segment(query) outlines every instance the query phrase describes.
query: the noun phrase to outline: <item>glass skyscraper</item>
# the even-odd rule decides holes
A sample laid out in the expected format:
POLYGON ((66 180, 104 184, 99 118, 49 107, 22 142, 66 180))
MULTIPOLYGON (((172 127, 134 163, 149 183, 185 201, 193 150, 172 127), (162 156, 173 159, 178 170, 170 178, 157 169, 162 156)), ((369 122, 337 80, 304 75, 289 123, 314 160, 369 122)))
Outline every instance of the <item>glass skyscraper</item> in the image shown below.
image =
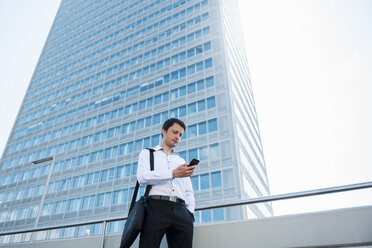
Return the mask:
MULTIPOLYGON (((176 152, 187 161, 198 157, 201 161, 192 179, 197 207, 268 195, 269 190, 255 106, 238 16, 237 3, 233 0, 111 0, 103 1, 63 0, 60 6, 25 96, 1 159, 0 184, 0 232, 4 232, 126 216, 135 184, 138 154, 141 149, 158 145, 161 141, 161 128, 164 121, 172 116, 184 120, 188 128, 176 152)), ((207 210, 196 212, 196 223, 204 223, 267 216, 272 216, 272 206, 268 203, 238 208, 207 210)), ((122 223, 112 223, 108 230, 121 231, 122 223)), ((95 233, 93 225, 88 231, 95 233)))

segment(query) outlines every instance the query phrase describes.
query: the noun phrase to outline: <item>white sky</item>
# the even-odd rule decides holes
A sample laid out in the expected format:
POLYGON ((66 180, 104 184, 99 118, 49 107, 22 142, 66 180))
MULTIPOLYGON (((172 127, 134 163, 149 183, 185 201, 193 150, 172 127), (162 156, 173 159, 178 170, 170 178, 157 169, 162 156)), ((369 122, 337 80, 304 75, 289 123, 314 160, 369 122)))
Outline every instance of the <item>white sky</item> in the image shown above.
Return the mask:
MULTIPOLYGON (((372 14, 372 0, 238 0, 241 12, 241 17, 261 134, 268 173, 271 194, 279 194, 363 182, 372 181, 372 157, 369 151, 372 146, 372 112, 370 111, 372 91, 372 14)), ((2 153, 48 33, 61 0, 0 0, 0 116, 0 149, 2 153)), ((283 214, 372 204, 372 189, 294 200, 274 202, 274 213, 283 214)))

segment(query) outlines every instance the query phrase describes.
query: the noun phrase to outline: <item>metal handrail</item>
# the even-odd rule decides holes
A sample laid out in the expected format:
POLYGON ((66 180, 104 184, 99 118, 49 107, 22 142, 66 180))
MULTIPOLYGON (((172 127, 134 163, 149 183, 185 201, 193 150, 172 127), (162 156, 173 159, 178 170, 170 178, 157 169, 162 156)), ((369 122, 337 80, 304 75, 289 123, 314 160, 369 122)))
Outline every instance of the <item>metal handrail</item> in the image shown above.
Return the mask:
MULTIPOLYGON (((367 182, 347 185, 346 185, 327 188, 296 192, 295 193, 291 193, 275 195, 263 197, 254 198, 242 201, 235 202, 226 204, 218 204, 210 206, 196 208, 195 211, 227 207, 239 206, 242 205, 262 203, 271 201, 284 200, 312 196, 326 194, 335 193, 368 188, 372 188, 372 181, 367 182)), ((86 225, 99 224, 103 223, 106 224, 109 222, 119 221, 126 220, 128 217, 122 217, 120 218, 113 218, 95 221, 78 223, 65 225, 53 226, 46 227, 15 231, 12 232, 0 233, 0 236, 10 235, 22 233, 34 232, 65 228, 86 225)), ((102 236, 104 240, 105 235, 103 232, 102 236)))

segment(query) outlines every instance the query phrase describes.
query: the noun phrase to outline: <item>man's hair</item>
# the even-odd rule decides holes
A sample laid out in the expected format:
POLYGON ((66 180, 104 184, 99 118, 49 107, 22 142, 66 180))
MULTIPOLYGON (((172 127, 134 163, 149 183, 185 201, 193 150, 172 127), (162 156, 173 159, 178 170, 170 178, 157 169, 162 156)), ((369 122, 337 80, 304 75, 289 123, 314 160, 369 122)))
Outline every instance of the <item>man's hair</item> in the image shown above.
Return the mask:
POLYGON ((179 124, 184 130, 184 131, 186 130, 186 126, 185 126, 184 122, 179 119, 175 118, 171 118, 166 121, 165 121, 163 125, 162 130, 165 130, 167 132, 170 127, 175 123, 179 124))

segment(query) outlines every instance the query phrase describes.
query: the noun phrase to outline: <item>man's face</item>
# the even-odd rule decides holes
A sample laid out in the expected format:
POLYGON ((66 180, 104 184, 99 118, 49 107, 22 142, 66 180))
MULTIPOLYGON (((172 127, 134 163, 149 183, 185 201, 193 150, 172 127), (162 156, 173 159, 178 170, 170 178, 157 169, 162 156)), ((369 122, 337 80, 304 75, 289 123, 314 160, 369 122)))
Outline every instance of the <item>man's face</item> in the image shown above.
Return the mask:
POLYGON ((183 134, 184 130, 178 123, 174 123, 167 131, 163 130, 162 129, 163 141, 167 146, 172 148, 176 146, 179 142, 183 134))

